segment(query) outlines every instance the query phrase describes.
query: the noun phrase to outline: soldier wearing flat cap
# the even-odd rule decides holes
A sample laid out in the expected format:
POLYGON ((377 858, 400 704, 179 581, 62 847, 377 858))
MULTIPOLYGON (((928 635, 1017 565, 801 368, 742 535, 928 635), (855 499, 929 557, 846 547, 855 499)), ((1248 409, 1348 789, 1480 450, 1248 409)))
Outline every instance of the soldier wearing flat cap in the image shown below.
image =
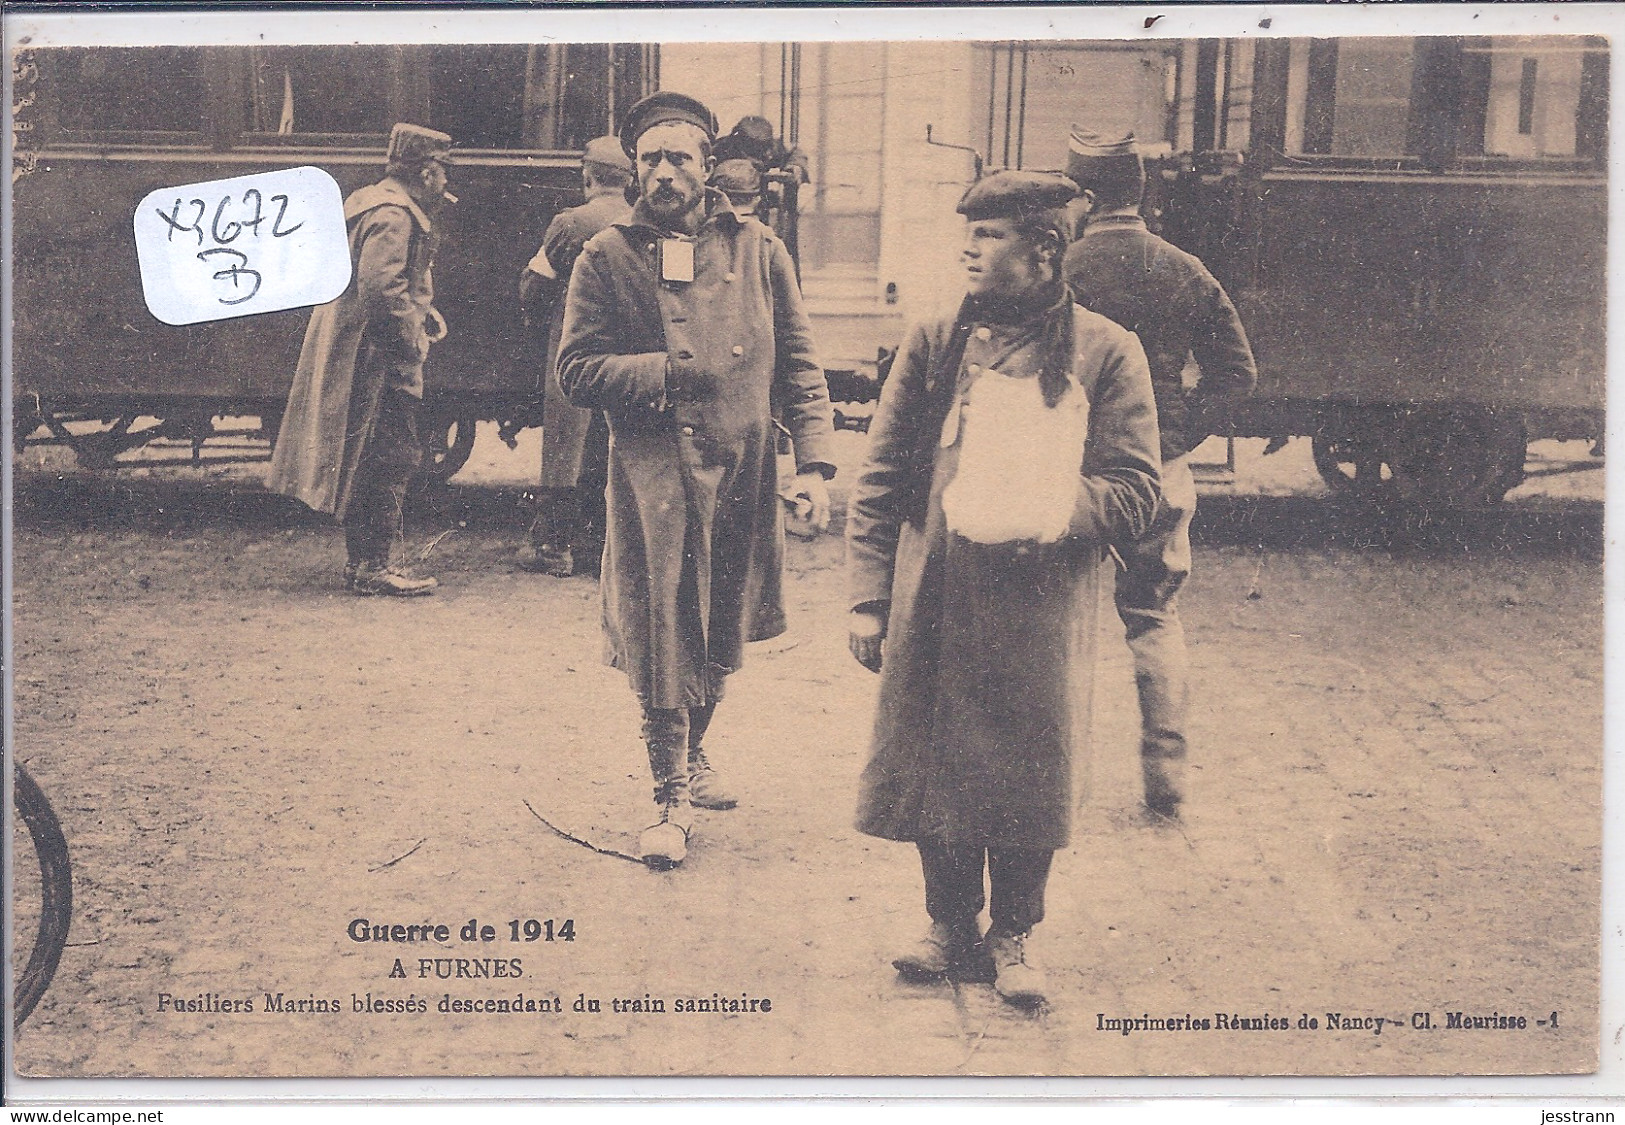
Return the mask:
POLYGON ((353 265, 351 285, 339 298, 315 310, 309 323, 270 468, 268 487, 337 517, 347 530, 346 588, 360 595, 417 596, 433 593, 435 579, 415 576, 405 565, 404 504, 408 484, 421 461, 420 419, 424 389, 424 363, 432 344, 446 336, 445 323, 433 305, 431 266, 435 242, 434 217, 451 197, 445 192, 452 139, 448 134, 403 122, 394 126, 389 139, 385 179, 351 194, 343 203, 353 265))
POLYGON ((916 844, 923 868, 928 933, 892 963, 907 978, 992 973, 996 990, 1012 1004, 1041 1004, 1045 982, 1026 945, 1042 915, 1052 854, 1069 840, 1074 755, 1087 750, 1099 574, 1109 545, 1143 532, 1157 505, 1159 469, 1155 412, 1146 360, 1133 334, 1073 302, 1059 274, 1073 184, 1056 174, 1006 170, 975 183, 958 205, 967 222, 961 257, 967 293, 955 315, 912 328, 892 370, 871 427, 869 454, 848 506, 850 647, 858 662, 882 675, 870 758, 861 778, 856 828, 867 834, 916 844), (984 877, 991 886, 990 927, 983 936, 984 877))
POLYGON ((1163 498, 1152 528, 1144 538, 1119 545, 1123 568, 1117 577, 1115 601, 1134 660, 1142 721, 1140 748, 1145 804, 1154 819, 1176 819, 1185 791, 1187 693, 1187 654, 1176 599, 1191 570, 1190 528, 1197 497, 1188 453, 1208 435, 1201 416, 1217 407, 1251 393, 1258 377, 1242 321, 1227 294, 1201 261, 1151 233, 1139 211, 1145 181, 1143 162, 1132 136, 1105 138, 1073 129, 1070 139, 1068 172, 1082 188, 1088 217, 1081 237, 1067 250, 1063 272, 1079 302, 1137 333, 1147 354, 1158 408, 1163 466, 1163 498), (1193 387, 1186 389, 1183 373, 1193 359, 1199 374, 1193 387))
POLYGON ((582 181, 585 203, 560 212, 549 224, 543 243, 522 274, 520 300, 534 340, 539 336, 537 361, 544 406, 544 424, 541 473, 528 549, 521 552, 520 564, 527 569, 563 578, 582 571, 597 573, 602 549, 602 522, 608 431, 602 413, 573 406, 560 390, 554 369, 564 320, 565 296, 573 267, 587 241, 604 229, 630 217, 626 191, 633 179, 632 167, 617 138, 605 135, 589 142, 583 154, 582 181))
POLYGON ((572 403, 605 412, 612 432, 602 590, 608 661, 626 673, 643 712, 643 733, 655 787, 655 821, 640 837, 641 854, 652 869, 682 862, 694 824, 692 808, 726 809, 738 801, 708 760, 703 741, 727 676, 741 666, 746 642, 776 636, 786 628, 781 588, 784 541, 771 408, 776 402, 795 444, 798 495, 827 523, 833 415, 789 254, 777 236, 762 223, 741 220, 706 182, 717 125, 706 106, 682 94, 660 91, 631 107, 619 135, 636 171, 641 192, 630 216, 589 240, 571 277, 557 375, 572 403))

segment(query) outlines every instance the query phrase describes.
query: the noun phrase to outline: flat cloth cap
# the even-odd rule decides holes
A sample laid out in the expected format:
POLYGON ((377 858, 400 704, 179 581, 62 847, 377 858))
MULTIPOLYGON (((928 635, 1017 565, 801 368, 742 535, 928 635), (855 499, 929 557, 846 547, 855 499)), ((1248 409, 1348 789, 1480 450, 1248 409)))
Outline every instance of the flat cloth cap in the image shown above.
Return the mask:
POLYGON ((754 195, 760 191, 762 175, 760 167, 753 161, 742 157, 719 161, 710 178, 710 185, 732 195, 754 195))
POLYGON ((1048 218, 1054 213, 1063 210, 1067 203, 1079 194, 1078 188, 1070 179, 1056 173, 1016 170, 994 172, 975 183, 964 195, 956 210, 970 220, 1009 218, 1024 220, 1041 217, 1048 218))
POLYGON ((1107 136, 1087 131, 1076 125, 1072 125, 1069 137, 1067 174, 1081 185, 1088 185, 1104 179, 1126 180, 1143 176, 1143 162, 1139 148, 1133 133, 1107 136))
POLYGON ((395 123, 390 134, 387 153, 387 161, 409 165, 422 166, 432 161, 451 162, 452 137, 448 134, 410 123, 395 123))
POLYGON ((618 135, 621 146, 628 157, 635 157, 637 140, 645 132, 656 125, 674 121, 685 122, 701 128, 709 141, 715 141, 719 126, 714 113, 697 99, 674 91, 657 91, 634 104, 623 119, 618 135))
POLYGON ((584 163, 594 164, 630 172, 632 168, 631 163, 617 138, 612 136, 602 136, 590 140, 585 147, 583 158, 584 163))

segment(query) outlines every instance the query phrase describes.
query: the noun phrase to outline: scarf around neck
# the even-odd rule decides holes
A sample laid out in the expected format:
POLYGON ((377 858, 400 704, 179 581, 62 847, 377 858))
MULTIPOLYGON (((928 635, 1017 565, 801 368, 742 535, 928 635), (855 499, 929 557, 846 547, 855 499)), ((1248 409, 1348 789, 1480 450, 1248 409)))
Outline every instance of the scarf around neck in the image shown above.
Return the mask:
POLYGON ((966 296, 960 305, 948 344, 927 376, 928 393, 945 386, 944 396, 948 399, 942 414, 951 406, 968 339, 976 324, 987 322, 1011 327, 1032 326, 1038 328, 1041 336, 1039 381, 1046 406, 1054 407, 1065 392, 1070 380, 1073 320, 1071 295, 1063 280, 1058 276, 1051 281, 1012 298, 1001 295, 966 296))
POLYGON ((1070 384, 1073 347, 1073 302, 1065 282, 1059 277, 1014 299, 997 296, 966 296, 960 305, 948 343, 925 374, 925 412, 917 431, 912 458, 914 490, 906 505, 906 517, 923 524, 927 511, 938 437, 959 393, 958 381, 968 340, 977 323, 994 323, 1007 326, 1035 325, 1041 333, 1039 383, 1045 405, 1054 408, 1070 384))

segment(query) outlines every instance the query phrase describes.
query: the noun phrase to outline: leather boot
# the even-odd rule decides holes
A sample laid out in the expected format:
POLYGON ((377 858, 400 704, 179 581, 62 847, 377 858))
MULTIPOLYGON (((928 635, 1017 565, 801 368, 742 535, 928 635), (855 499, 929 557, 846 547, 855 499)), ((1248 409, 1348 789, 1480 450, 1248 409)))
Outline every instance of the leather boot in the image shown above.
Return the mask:
POLYGON ((651 771, 655 782, 654 793, 656 820, 642 831, 639 840, 639 855, 651 870, 664 871, 681 864, 687 856, 687 845, 694 823, 687 778, 687 756, 686 735, 681 731, 669 731, 656 728, 649 730, 646 743, 651 771))
POLYGON ((734 808, 738 803, 738 798, 709 762, 703 748, 695 747, 688 751, 687 763, 689 792, 692 803, 696 807, 711 810, 725 810, 734 808))
POLYGON ((940 979, 951 971, 969 963, 980 938, 980 932, 974 918, 951 923, 933 921, 927 933, 913 946, 892 960, 893 967, 906 979, 929 980, 940 979))
POLYGON ((655 799, 657 818, 653 824, 643 830, 639 839, 639 852, 643 861, 651 870, 664 871, 680 865, 686 857, 688 841, 694 826, 693 810, 688 794, 686 781, 679 780, 666 782, 656 787, 655 799))
POLYGON ((995 991, 1009 1003, 1028 1007, 1042 1005, 1046 998, 1044 971, 1030 961, 1026 948, 1027 934, 1008 934, 996 930, 989 933, 987 940, 987 949, 993 963, 995 991))

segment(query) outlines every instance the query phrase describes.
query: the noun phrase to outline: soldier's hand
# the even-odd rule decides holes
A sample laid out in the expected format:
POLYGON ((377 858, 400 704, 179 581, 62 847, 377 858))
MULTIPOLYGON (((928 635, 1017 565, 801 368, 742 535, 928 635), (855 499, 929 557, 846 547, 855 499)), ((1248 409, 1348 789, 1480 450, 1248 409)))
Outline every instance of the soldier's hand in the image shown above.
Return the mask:
POLYGON ((830 500, 826 481, 818 470, 798 473, 792 497, 803 523, 817 535, 827 530, 830 520, 830 500))
POLYGON ((882 664, 882 652, 886 629, 886 618, 880 614, 868 611, 854 611, 849 614, 849 649, 856 660, 869 671, 879 674, 882 664))

